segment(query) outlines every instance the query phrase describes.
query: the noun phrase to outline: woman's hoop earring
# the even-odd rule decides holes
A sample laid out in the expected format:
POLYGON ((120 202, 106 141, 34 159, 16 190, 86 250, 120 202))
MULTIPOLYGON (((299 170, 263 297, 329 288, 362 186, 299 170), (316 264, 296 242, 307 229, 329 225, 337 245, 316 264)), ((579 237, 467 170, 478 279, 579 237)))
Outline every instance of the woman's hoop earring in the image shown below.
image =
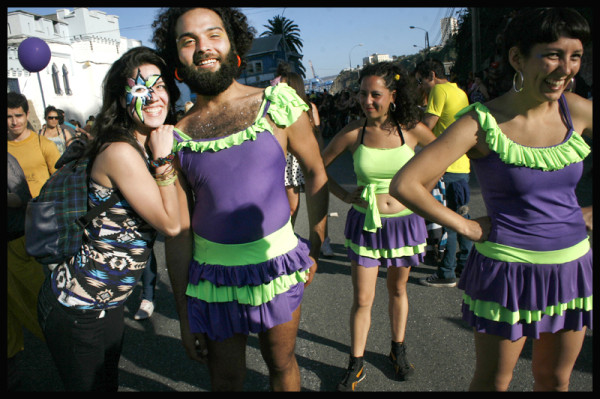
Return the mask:
POLYGON ((513 77, 513 90, 517 93, 521 92, 523 90, 524 84, 524 79, 523 75, 521 71, 516 71, 513 77), (520 87, 521 88, 517 89, 517 74, 521 75, 520 76, 521 84, 520 82, 520 87))
POLYGON ((238 69, 241 65, 241 59, 239 55, 237 55, 237 59, 238 65, 237 63, 238 69))
POLYGON ((391 112, 395 112, 396 108, 396 104, 393 102, 391 102, 389 106, 389 108, 391 112))

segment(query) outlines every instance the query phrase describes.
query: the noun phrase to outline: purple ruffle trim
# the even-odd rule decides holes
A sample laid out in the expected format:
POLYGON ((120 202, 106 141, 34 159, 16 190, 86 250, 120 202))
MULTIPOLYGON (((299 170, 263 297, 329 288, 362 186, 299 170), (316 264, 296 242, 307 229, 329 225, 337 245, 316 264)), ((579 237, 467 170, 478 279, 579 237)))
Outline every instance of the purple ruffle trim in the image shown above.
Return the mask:
POLYGON ((258 333, 266 331, 277 325, 285 323, 292 319, 292 313, 301 305, 304 289, 304 283, 298 283, 285 292, 276 296, 270 301, 257 306, 246 305, 235 302, 215 303, 209 303, 196 298, 188 297, 188 314, 191 333, 205 333, 212 341, 221 341, 231 337, 235 334, 241 334, 258 333))
MULTIPOLYGON (((375 232, 368 232, 363 229, 365 216, 364 214, 350 207, 347 216, 344 235, 346 239, 350 239, 353 243, 363 247, 374 249, 384 249, 401 248, 407 246, 415 246, 420 245, 426 242, 427 232, 424 219, 418 215, 413 213, 403 217, 381 218, 382 222, 382 227, 375 232)), ((365 267, 375 267, 379 266, 388 267, 405 267, 416 266, 424 260, 424 253, 417 254, 398 258, 382 258, 376 259, 359 255, 355 253, 352 249, 348 248, 347 252, 350 259, 365 267)))
POLYGON ((420 253, 415 255, 396 258, 379 258, 377 259, 361 256, 355 253, 351 248, 347 248, 347 253, 348 257, 351 261, 355 261, 358 265, 369 268, 372 267, 408 267, 417 266, 424 261, 425 253, 420 253))
MULTIPOLYGON (((483 256, 473 248, 457 286, 473 299, 495 302, 512 311, 523 310, 542 310, 552 305, 567 303, 576 298, 586 298, 593 294, 592 277, 593 258, 592 251, 573 261, 560 264, 548 264, 540 265, 499 261, 483 256)), ((585 326, 592 329, 593 321, 593 311, 575 310, 565 310, 562 315, 543 315, 539 321, 528 323, 517 322, 513 325, 505 322, 498 322, 476 316, 465 303, 462 304, 463 320, 479 332, 502 336, 514 341, 524 336, 539 338, 540 333, 553 333, 563 329, 579 331, 585 326)))
POLYGON ((309 257, 310 243, 302 237, 298 237, 298 245, 292 250, 284 254, 260 263, 237 266, 228 266, 208 264, 201 264, 194 260, 191 261, 189 271, 189 284, 196 284, 202 280, 206 280, 218 286, 244 286, 248 285, 255 286, 267 283, 280 276, 292 274, 297 271, 301 271, 306 269, 312 265, 312 261, 309 257))
POLYGON ((482 255, 473 247, 461 276, 458 287, 473 299, 496 302, 511 311, 524 310, 543 310, 550 306, 562 303, 567 303, 576 298, 586 298, 593 294, 593 256, 591 250, 581 257, 573 261, 560 264, 548 264, 540 265, 524 263, 506 262, 495 260, 482 255))
POLYGON ((422 244, 426 242, 427 232, 424 219, 418 215, 413 213, 403 217, 381 218, 382 222, 382 227, 375 232, 368 232, 363 229, 364 223, 365 215, 353 208, 348 211, 344 234, 347 239, 360 246, 376 249, 380 249, 401 248, 407 246, 414 246, 422 244))
POLYGON ((539 339, 541 333, 554 333, 563 329, 577 331, 581 331, 583 327, 592 328, 593 324, 593 311, 569 310, 565 310, 561 316, 557 314, 552 316, 545 315, 538 321, 530 323, 523 323, 519 322, 512 325, 505 322, 498 322, 483 318, 477 317, 474 313, 470 311, 469 306, 463 303, 462 306, 463 320, 473 327, 477 332, 500 336, 515 341, 525 336, 537 339, 539 339))

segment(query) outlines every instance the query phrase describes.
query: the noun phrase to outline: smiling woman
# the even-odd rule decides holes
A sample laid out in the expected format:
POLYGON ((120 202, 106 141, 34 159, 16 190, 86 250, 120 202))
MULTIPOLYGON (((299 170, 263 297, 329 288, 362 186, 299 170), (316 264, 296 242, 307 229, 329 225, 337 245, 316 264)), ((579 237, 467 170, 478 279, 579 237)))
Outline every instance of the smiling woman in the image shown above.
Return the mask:
POLYGON ((103 390, 116 391, 118 387, 118 366, 124 329, 123 312, 124 303, 139 280, 150 258, 158 231, 169 237, 180 231, 179 206, 176 193, 180 188, 173 165, 173 126, 164 124, 175 120, 172 105, 180 94, 169 75, 166 64, 153 50, 145 47, 136 47, 126 53, 111 66, 104 80, 103 105, 93 126, 94 139, 87 153, 92 165, 88 190, 88 200, 92 209, 117 195, 119 201, 95 218, 84 230, 83 243, 77 255, 56 267, 42 287, 38 305, 40 322, 45 338, 66 390, 103 390))
POLYGON ((515 71, 513 90, 484 104, 475 103, 460 111, 455 122, 433 143, 422 151, 395 176, 390 189, 392 195, 423 216, 467 237, 476 242, 462 273, 458 287, 464 291, 462 308, 463 318, 475 331, 476 367, 470 390, 507 390, 527 336, 534 339, 532 363, 535 390, 567 390, 572 369, 581 349, 586 329, 591 327, 593 314, 592 255, 587 229, 591 230, 592 208, 578 205, 575 188, 582 174, 583 160, 591 151, 581 135, 592 136, 592 102, 566 91, 567 84, 579 70, 584 45, 590 40, 590 29, 585 19, 574 10, 561 8, 524 9, 509 22, 504 39, 506 59, 515 71), (425 188, 426 183, 464 154, 468 155, 479 182, 489 216, 469 221, 438 203, 425 188))

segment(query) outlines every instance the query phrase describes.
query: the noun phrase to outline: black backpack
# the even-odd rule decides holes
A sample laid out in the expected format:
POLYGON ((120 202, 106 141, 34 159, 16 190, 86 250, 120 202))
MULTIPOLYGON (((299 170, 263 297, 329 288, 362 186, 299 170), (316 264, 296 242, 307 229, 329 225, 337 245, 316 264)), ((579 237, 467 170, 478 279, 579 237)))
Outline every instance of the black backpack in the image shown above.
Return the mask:
POLYGON ((87 142, 76 138, 67 148, 55 165, 57 169, 50 177, 42 188, 39 195, 28 203, 26 212, 25 231, 25 240, 26 250, 29 255, 35 257, 37 261, 52 268, 52 265, 63 263, 76 255, 81 246, 84 229, 91 220, 118 202, 121 198, 115 190, 108 200, 88 211, 88 188, 91 165, 88 158, 84 156, 87 142))

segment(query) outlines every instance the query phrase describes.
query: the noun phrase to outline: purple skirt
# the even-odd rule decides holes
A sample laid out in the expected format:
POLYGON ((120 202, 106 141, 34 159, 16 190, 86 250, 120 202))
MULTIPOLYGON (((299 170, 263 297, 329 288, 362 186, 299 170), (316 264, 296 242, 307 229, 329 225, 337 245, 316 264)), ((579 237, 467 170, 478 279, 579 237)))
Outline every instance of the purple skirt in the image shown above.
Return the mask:
MULTIPOLYGON (((235 301, 221 302, 208 302, 192 296, 187 296, 189 326, 192 333, 204 333, 210 339, 214 341, 222 341, 236 334, 244 334, 265 332, 277 325, 290 321, 293 313, 300 305, 303 297, 304 283, 300 282, 290 286, 287 291, 277 294, 270 300, 259 305, 250 305, 235 301)), ((189 284, 195 285, 204 280, 209 281, 216 286, 235 286, 239 287, 248 286, 257 287, 270 282, 280 276, 292 275, 296 272, 306 270, 312 265, 312 261, 309 257, 310 245, 308 240, 298 236, 298 245, 290 251, 260 263, 240 266, 227 266, 207 264, 200 264, 193 259, 190 264, 189 275, 189 284)))
POLYGON ((292 319, 292 314, 300 305, 303 297, 304 283, 298 283, 285 292, 276 296, 270 301, 257 306, 241 304, 237 302, 211 303, 194 298, 188 297, 188 312, 190 329, 191 333, 205 333, 210 340, 217 341, 222 341, 236 334, 248 335, 252 333, 264 332, 277 325, 285 323, 292 319))
POLYGON ((471 251, 457 288, 464 290, 462 310, 464 320, 478 332, 502 336, 514 341, 524 336, 538 339, 540 333, 554 333, 563 329, 579 331, 585 326, 591 329, 593 312, 591 306, 593 291, 593 256, 591 250, 579 258, 562 264, 536 264, 499 261, 480 254, 474 247, 471 251), (520 315, 511 321, 499 320, 503 317, 491 317, 502 313, 509 314, 520 315), (586 297, 589 306, 581 305, 586 297), (494 311, 486 312, 486 306, 494 311), (482 305, 479 309, 475 303, 482 305))
POLYGON ((427 232, 424 219, 418 215, 413 213, 405 216, 395 217, 381 217, 382 227, 373 233, 363 230, 365 215, 352 207, 348 212, 346 222, 344 235, 346 239, 347 252, 349 259, 364 267, 407 267, 416 266, 424 260, 427 232))

